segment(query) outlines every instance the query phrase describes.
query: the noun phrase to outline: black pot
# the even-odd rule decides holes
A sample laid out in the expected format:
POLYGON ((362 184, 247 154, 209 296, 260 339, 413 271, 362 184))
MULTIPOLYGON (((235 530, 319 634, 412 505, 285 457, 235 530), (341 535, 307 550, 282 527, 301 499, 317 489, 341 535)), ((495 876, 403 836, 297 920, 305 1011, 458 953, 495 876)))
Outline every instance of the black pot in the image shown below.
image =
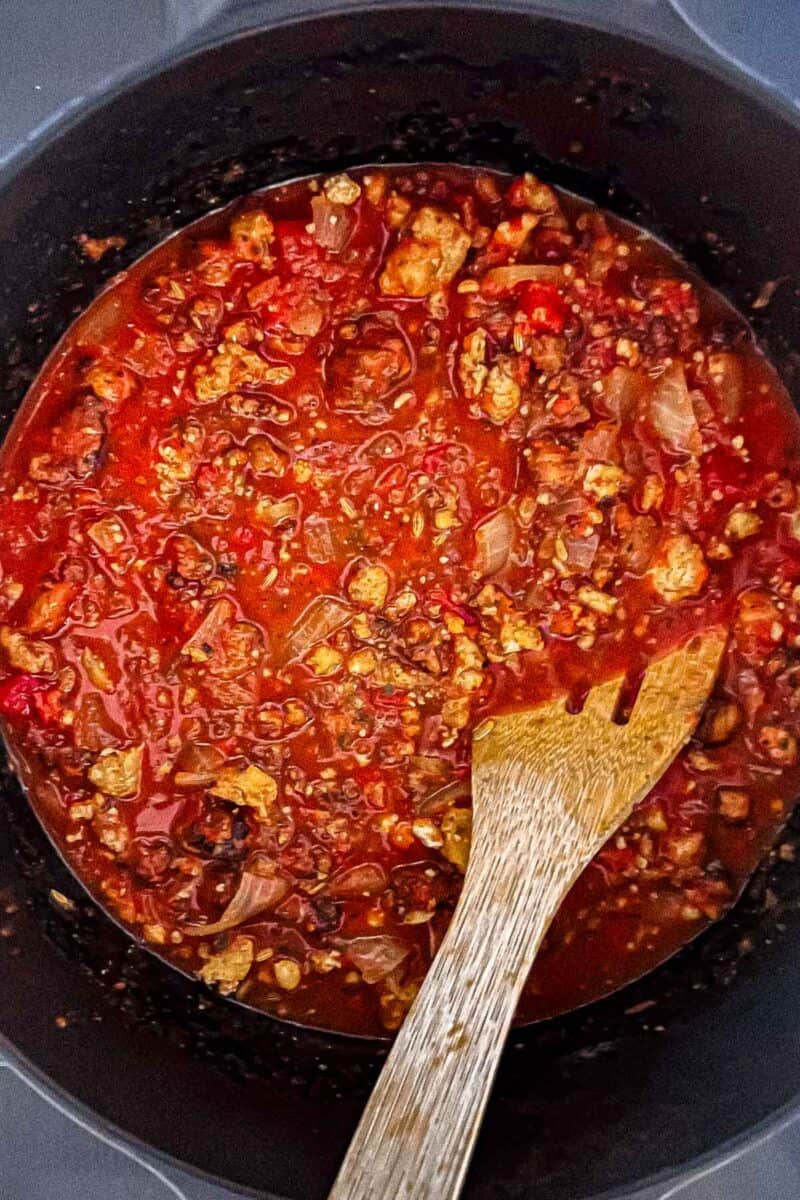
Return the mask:
MULTIPOLYGON (((800 117, 777 99, 744 80, 608 32, 523 12, 483 6, 357 8, 255 31, 142 76, 32 149, 0 192, 0 408, 6 425, 48 349, 107 276, 170 232, 235 195, 307 171, 370 161, 451 160, 540 173, 640 222, 671 241, 745 312, 768 280, 781 279, 769 304, 752 310, 753 324, 797 399, 800 325, 796 182, 800 177, 800 117), (123 255, 94 267, 83 261, 74 239, 82 231, 128 237, 123 255)), ((210 995, 141 949, 94 906, 54 853, 11 777, 4 778, 0 845, 0 1030, 36 1070, 102 1123, 232 1185, 298 1200, 325 1196, 385 1049, 362 1041, 303 1032, 210 995)), ((795 836, 791 829, 734 912, 670 963, 633 987, 574 1015, 515 1034, 506 1056, 466 1190, 468 1197, 578 1199, 623 1194, 656 1174, 668 1175, 775 1120, 800 1103, 800 868, 791 861, 795 836)))

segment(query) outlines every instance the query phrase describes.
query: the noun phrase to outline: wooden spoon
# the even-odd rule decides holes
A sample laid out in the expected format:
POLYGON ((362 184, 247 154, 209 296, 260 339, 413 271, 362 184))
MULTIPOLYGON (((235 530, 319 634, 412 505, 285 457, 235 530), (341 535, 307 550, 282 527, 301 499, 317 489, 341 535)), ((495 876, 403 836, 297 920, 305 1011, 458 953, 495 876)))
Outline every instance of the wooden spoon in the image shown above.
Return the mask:
POLYGON ((691 735, 714 682, 726 639, 726 631, 714 627, 649 667, 627 724, 613 722, 623 680, 622 676, 593 688, 577 716, 567 712, 564 699, 485 721, 474 734, 472 774, 473 831, 472 848, 462 893, 448 931, 382 1070, 332 1190, 329 1200, 453 1200, 459 1196, 518 998, 549 925, 576 877, 657 781, 691 735))

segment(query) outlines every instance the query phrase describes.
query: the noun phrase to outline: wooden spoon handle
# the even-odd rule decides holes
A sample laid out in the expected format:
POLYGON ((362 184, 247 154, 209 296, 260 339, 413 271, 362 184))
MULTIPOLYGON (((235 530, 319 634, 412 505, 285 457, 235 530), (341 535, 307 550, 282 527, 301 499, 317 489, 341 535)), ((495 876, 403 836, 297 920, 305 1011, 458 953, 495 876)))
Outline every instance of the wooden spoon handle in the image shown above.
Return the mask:
POLYGON ((460 1192, 517 1000, 548 926, 575 878, 656 780, 691 734, 714 680, 725 643, 725 631, 715 627, 649 668, 627 726, 612 723, 623 680, 620 676, 591 690, 579 715, 568 713, 563 697, 536 708, 499 717, 476 730, 473 740, 473 847, 460 900, 446 936, 382 1071, 331 1193, 331 1200, 454 1200, 460 1192))
POLYGON ((367 1106, 330 1195, 333 1200, 455 1200, 461 1189, 517 1001, 545 932, 577 871, 549 838, 532 837, 529 805, 495 794, 494 803, 505 808, 506 818, 498 823, 490 846, 477 830, 461 901, 417 998, 400 1031, 367 1106))

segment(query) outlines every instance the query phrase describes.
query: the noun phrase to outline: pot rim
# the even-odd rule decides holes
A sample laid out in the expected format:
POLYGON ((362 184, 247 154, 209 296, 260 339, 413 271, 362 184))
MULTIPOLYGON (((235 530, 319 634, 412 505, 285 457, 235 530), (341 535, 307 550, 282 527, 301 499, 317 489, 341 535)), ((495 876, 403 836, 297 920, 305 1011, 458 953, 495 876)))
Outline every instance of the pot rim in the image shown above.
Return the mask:
MULTIPOLYGON (((625 42, 641 45, 681 65, 692 68, 743 94, 770 116, 784 122, 800 134, 800 111, 775 88, 727 61, 667 41, 664 37, 626 28, 612 19, 572 11, 536 0, 352 0, 305 0, 301 7, 293 0, 272 0, 276 13, 232 32, 219 27, 225 18, 224 9, 195 35, 121 73, 101 81, 80 103, 68 103, 53 119, 42 126, 0 167, 0 201, 29 164, 74 128, 136 88, 179 67, 186 67, 219 50, 293 25, 383 11, 485 11, 526 17, 535 22, 568 25, 581 30, 605 34, 625 42)), ((0 1067, 6 1065, 19 1074, 43 1098, 80 1127, 139 1163, 141 1154, 229 1189, 234 1186, 241 1196, 273 1200, 287 1199, 237 1184, 171 1154, 129 1132, 66 1090, 27 1056, 0 1029, 0 1067)), ((685 1159, 636 1181, 634 1194, 629 1187, 606 1189, 591 1200, 635 1200, 636 1192, 666 1184, 665 1200, 674 1194, 670 1184, 682 1187, 705 1176, 767 1142, 800 1116, 800 1079, 796 1095, 769 1114, 703 1154, 685 1159)))
POLYGON ((352 0, 306 0, 301 8, 292 0, 273 0, 274 8, 284 11, 234 32, 218 28, 225 12, 216 15, 208 26, 199 29, 197 37, 185 41, 97 84, 79 103, 69 102, 50 120, 40 126, 0 168, 0 201, 7 185, 44 150, 81 122, 139 85, 174 68, 187 65, 223 47, 243 42, 271 31, 319 19, 323 20, 381 11, 462 10, 506 13, 601 33, 643 46, 728 84, 800 131, 800 110, 777 89, 717 55, 711 58, 696 50, 668 43, 663 37, 628 29, 612 19, 572 11, 536 0, 352 0))
MULTIPOLYGON (((111 1146, 126 1157, 148 1168, 147 1157, 166 1167, 176 1168, 190 1175, 233 1191, 233 1195, 256 1200, 288 1200, 288 1198, 237 1184, 233 1185, 223 1177, 177 1157, 127 1131, 61 1086, 0 1032, 0 1068, 9 1069, 38 1095, 85 1132, 111 1146)), ((751 1127, 731 1137, 711 1151, 650 1175, 635 1184, 636 1192, 632 1193, 629 1187, 615 1188, 597 1194, 591 1200, 634 1200, 641 1191, 662 1185, 668 1186, 661 1200, 670 1200, 673 1194, 670 1184, 674 1184, 676 1192, 721 1168, 732 1164, 749 1151, 764 1145, 795 1122, 800 1114, 800 1099, 792 1099, 751 1127)), ((171 1189, 177 1186, 170 1180, 171 1189)))

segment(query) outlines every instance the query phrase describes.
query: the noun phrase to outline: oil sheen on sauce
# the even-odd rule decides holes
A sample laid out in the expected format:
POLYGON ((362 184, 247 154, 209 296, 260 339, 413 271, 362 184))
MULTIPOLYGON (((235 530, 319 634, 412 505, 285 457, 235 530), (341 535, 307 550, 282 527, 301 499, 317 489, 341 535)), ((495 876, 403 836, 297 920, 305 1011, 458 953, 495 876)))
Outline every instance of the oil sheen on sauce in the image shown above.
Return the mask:
POLYGON ((398 1028, 449 922, 468 858, 470 730, 489 713, 567 693, 575 704, 596 681, 626 670, 632 694, 646 664, 712 620, 732 628, 719 683, 692 743, 579 879, 555 921, 521 1000, 520 1020, 546 1018, 592 1000, 647 971, 727 911, 785 819, 797 790, 800 565, 797 420, 778 378, 756 349, 746 325, 672 253, 639 230, 536 180, 459 167, 368 168, 255 193, 170 239, 117 279, 76 323, 48 360, 6 443, 0 485, 0 706, 9 750, 40 817, 76 874, 109 911, 157 953, 225 994, 300 1023, 373 1035, 398 1028))

